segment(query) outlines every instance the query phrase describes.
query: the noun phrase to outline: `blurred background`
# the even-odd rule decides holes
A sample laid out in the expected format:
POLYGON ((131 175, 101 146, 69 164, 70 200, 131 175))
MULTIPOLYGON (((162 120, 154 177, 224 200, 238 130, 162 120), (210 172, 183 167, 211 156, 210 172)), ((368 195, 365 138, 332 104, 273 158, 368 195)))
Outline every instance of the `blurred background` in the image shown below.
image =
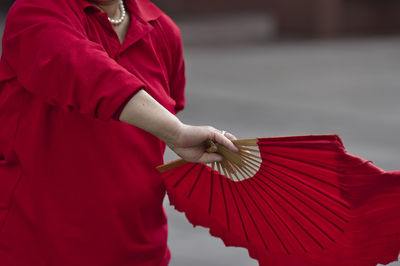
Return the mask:
MULTIPOLYGON (((206 124, 231 132, 239 138, 291 135, 338 133, 350 153, 372 160, 376 165, 386 170, 400 169, 400 61, 400 1, 396 0, 229 0, 153 0, 156 4, 169 14, 181 28, 184 42, 187 68, 187 107, 179 116, 186 123, 199 125, 206 124)), ((221 241, 210 236, 205 228, 192 228, 184 216, 173 209, 166 198, 165 207, 169 217, 169 243, 172 254, 171 265, 184 266, 210 265, 214 266, 233 265, 243 266, 257 265, 242 248, 226 248, 221 241)), ((1 0, 0 25, 3 29, 8 6, 13 1, 1 0)), ((166 162, 177 158, 171 152, 167 151, 166 162)))

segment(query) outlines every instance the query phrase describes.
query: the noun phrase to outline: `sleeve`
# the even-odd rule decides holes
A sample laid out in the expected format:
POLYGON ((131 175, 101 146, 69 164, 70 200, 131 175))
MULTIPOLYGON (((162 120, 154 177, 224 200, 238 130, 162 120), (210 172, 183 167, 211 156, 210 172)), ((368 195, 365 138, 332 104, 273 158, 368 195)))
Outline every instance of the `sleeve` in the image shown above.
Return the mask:
POLYGON ((175 113, 177 113, 185 108, 185 88, 186 82, 185 69, 185 65, 183 53, 183 47, 182 43, 181 38, 178 38, 176 48, 173 54, 172 59, 173 64, 172 68, 173 70, 170 79, 171 96, 176 102, 175 113))
POLYGON ((48 7, 16 6, 9 12, 3 42, 3 55, 10 66, 16 74, 19 81, 25 89, 48 104, 56 105, 68 111, 74 110, 86 115, 106 121, 110 119, 118 120, 117 114, 121 111, 123 106, 134 94, 145 86, 139 79, 130 73, 109 56, 102 46, 89 40, 80 20, 74 12, 66 10, 62 12, 57 12, 48 7))
POLYGON ((166 42, 168 44, 169 56, 170 56, 168 72, 169 77, 170 95, 176 102, 175 110, 175 114, 184 109, 185 105, 185 87, 186 83, 185 68, 184 56, 182 39, 180 30, 178 26, 173 22, 171 18, 164 14, 159 20, 158 22, 166 42))

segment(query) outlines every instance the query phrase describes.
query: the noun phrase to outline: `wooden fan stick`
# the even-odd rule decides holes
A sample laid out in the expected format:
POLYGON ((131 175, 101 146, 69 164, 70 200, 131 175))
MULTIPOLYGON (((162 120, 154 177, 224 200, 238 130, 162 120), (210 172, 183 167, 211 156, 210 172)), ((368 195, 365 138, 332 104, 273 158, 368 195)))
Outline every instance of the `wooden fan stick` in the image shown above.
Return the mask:
POLYGON ((232 175, 236 178, 236 174, 238 171, 238 166, 235 166, 235 164, 224 159, 221 163, 224 169, 225 167, 228 173, 229 174, 225 176, 229 178, 232 180, 233 180, 232 175))
POLYGON ((225 176, 233 181, 241 181, 241 179, 237 174, 238 171, 243 177, 247 179, 246 174, 239 170, 244 166, 244 164, 240 165, 234 165, 236 164, 225 159, 220 162, 216 163, 220 166, 219 171, 219 172, 225 176))
MULTIPOLYGON (((236 180, 238 181, 238 182, 242 180, 243 178, 242 179, 239 177, 237 173, 235 173, 236 180)), ((244 177, 245 180, 247 178, 245 177, 244 177)), ((239 172, 238 171, 238 173, 239 173, 239 172)), ((242 174, 242 176, 243 176, 243 175, 242 174)))
POLYGON ((256 161, 252 161, 251 159, 244 158, 245 161, 248 165, 250 167, 254 170, 252 171, 258 172, 258 170, 260 167, 261 163, 256 161))
POLYGON ((246 163, 244 160, 243 163, 240 165, 235 165, 235 168, 240 172, 243 177, 243 178, 247 179, 250 175, 249 174, 247 170, 246 172, 247 166, 246 168, 246 163), (240 170, 242 171, 239 171, 240 170))
POLYGON ((217 163, 213 162, 212 161, 211 166, 212 170, 215 171, 215 164, 217 163))
POLYGON ((242 145, 241 149, 254 152, 259 153, 259 150, 250 148, 243 146, 242 145))
POLYGON ((240 181, 241 180, 237 174, 238 173, 237 169, 235 169, 237 170, 232 173, 235 178, 236 181, 240 181))
POLYGON ((254 171, 254 175, 257 171, 258 172, 257 166, 258 168, 259 166, 252 162, 248 161, 245 159, 244 159, 248 164, 246 165, 254 171))
POLYGON ((227 177, 232 180, 232 178, 229 172, 226 167, 225 168, 223 163, 221 163, 223 172, 223 174, 227 177))
POLYGON ((235 177, 236 181, 240 181, 241 180, 238 176, 237 174, 238 172, 238 168, 240 168, 240 166, 234 166, 231 162, 227 161, 227 165, 229 170, 230 170, 232 175, 235 177))
POLYGON ((225 176, 232 180, 232 178, 231 174, 229 170, 225 164, 226 163, 223 163, 221 162, 223 173, 225 176))
POLYGON ((255 159, 261 159, 260 154, 259 156, 259 152, 258 151, 258 155, 256 155, 248 151, 240 150, 240 154, 247 157, 251 157, 255 159))
POLYGON ((251 168, 252 171, 257 172, 260 165, 258 163, 258 165, 250 161, 247 161, 245 158, 246 162, 246 166, 247 168, 251 168))
POLYGON ((250 176, 246 173, 245 172, 241 167, 237 169, 239 170, 238 171, 244 179, 248 179, 249 177, 250 176))
POLYGON ((217 143, 217 153, 221 154, 224 158, 224 159, 233 163, 237 165, 239 165, 243 164, 242 158, 238 152, 233 152, 229 150, 229 149, 222 145, 217 143))
MULTIPOLYGON (((242 160, 243 158, 244 163, 242 166, 238 166, 237 170, 241 170, 241 175, 246 179, 249 177, 253 176, 258 172, 258 168, 260 167, 261 162, 254 159, 248 156, 243 156, 242 160), (245 174, 243 173, 244 171, 245 173, 245 174)), ((245 153, 241 155, 248 154, 246 153, 245 153)))
POLYGON ((221 165, 218 161, 218 163, 216 163, 217 167, 219 173, 222 173, 221 169, 221 165))
MULTIPOLYGON (((244 179, 246 179, 251 176, 248 172, 247 164, 243 159, 245 158, 242 158, 242 161, 240 165, 236 164, 234 163, 236 162, 230 162, 228 161, 232 166, 233 167, 242 175, 244 179), (245 170, 245 169, 247 169, 246 173, 245 170), (241 170, 243 171, 238 171, 241 170)), ((239 180, 240 182, 240 179, 239 180)))
MULTIPOLYGON (((217 164, 218 172, 231 180, 235 181, 234 180, 232 177, 232 174, 238 182, 240 179, 237 175, 235 171, 230 167, 232 167, 227 160, 223 160, 223 161, 216 163, 217 164)), ((237 168, 236 170, 238 170, 237 168)))
POLYGON ((253 176, 253 174, 250 168, 246 165, 247 166, 243 166, 243 171, 245 171, 248 176, 248 178, 252 176, 253 176))
POLYGON ((227 164, 229 168, 232 172, 233 173, 237 172, 236 171, 236 166, 234 165, 235 164, 227 160, 227 164))
POLYGON ((252 154, 250 154, 246 152, 241 152, 241 155, 244 161, 245 159, 250 160, 253 162, 261 164, 261 158, 252 154))
POLYGON ((234 173, 234 171, 231 167, 229 163, 230 162, 224 159, 221 163, 221 164, 223 167, 224 168, 225 168, 228 174, 228 177, 232 179, 231 173, 232 174, 234 173))
POLYGON ((171 162, 157 167, 156 169, 161 173, 167 172, 168 171, 185 164, 186 163, 188 162, 183 159, 178 159, 176 160, 171 162))
POLYGON ((240 153, 247 167, 251 168, 254 172, 254 174, 257 172, 262 162, 260 161, 261 159, 260 157, 248 152, 245 152, 241 151, 240 153))
POLYGON ((240 180, 241 182, 241 179, 238 175, 238 173, 240 173, 238 168, 236 168, 236 170, 233 174, 235 178, 235 180, 239 182, 240 180))
MULTIPOLYGON (((237 171, 236 172, 243 176, 244 177, 246 176, 243 175, 243 171, 241 166, 235 166, 237 171)), ((240 178, 239 179, 240 181, 240 178)))
POLYGON ((237 146, 252 146, 257 147, 258 145, 258 139, 256 138, 253 138, 249 139, 243 139, 233 140, 232 142, 237 146))
POLYGON ((252 164, 254 167, 259 168, 259 167, 262 163, 262 161, 256 159, 261 159, 260 157, 252 156, 248 155, 250 154, 245 153, 241 153, 242 157, 243 160, 248 163, 252 164))

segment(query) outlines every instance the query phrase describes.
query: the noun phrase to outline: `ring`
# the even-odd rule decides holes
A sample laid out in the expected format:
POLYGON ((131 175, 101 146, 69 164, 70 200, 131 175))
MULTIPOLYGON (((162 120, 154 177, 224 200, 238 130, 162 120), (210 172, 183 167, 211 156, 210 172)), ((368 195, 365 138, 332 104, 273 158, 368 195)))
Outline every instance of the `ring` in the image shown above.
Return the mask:
POLYGON ((226 132, 224 129, 221 134, 225 136, 226 132))

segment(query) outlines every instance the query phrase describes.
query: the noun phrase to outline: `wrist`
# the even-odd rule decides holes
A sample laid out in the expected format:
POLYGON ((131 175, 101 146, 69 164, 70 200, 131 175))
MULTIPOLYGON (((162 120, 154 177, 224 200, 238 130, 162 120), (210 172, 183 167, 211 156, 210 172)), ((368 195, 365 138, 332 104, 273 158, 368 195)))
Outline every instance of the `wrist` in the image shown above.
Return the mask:
POLYGON ((180 139, 186 125, 180 121, 177 117, 174 116, 172 120, 174 121, 169 121, 167 126, 161 130, 162 134, 159 138, 166 143, 169 147, 173 147, 178 145, 180 139))

